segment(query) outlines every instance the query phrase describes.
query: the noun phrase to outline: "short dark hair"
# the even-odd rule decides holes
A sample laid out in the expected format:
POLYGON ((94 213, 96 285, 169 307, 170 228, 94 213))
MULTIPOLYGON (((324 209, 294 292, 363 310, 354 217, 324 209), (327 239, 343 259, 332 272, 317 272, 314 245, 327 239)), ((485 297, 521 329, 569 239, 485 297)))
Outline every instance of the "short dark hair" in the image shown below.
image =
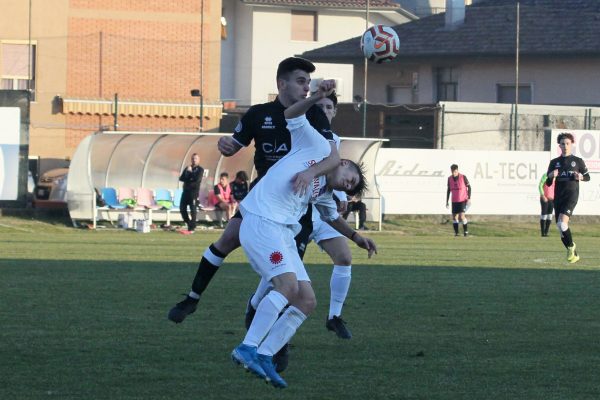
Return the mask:
POLYGON ((228 179, 229 175, 227 172, 223 172, 220 174, 220 178, 225 177, 227 177, 228 179))
POLYGON ((327 98, 333 102, 334 107, 337 107, 338 99, 337 100, 337 95, 335 91, 332 92, 332 93, 325 97, 327 98))
POLYGON ((241 170, 236 173, 236 179, 239 179, 245 182, 248 181, 248 176, 246 172, 242 170, 241 170))
POLYGON ((345 159, 353 165, 359 175, 359 179, 357 185, 353 189, 345 191, 348 196, 356 196, 362 198, 364 194, 368 189, 368 187, 365 175, 366 175, 366 169, 363 163, 357 163, 351 160, 345 159))
POLYGON ((452 171, 458 170, 458 165, 456 164, 452 164, 450 168, 451 168, 451 172, 452 171))
POLYGON ((292 72, 296 70, 301 70, 309 74, 314 72, 316 68, 313 63, 306 59, 299 57, 289 57, 280 62, 277 69, 276 79, 287 79, 292 72))
POLYGON ((566 132, 562 132, 564 133, 560 133, 557 137, 557 143, 560 144, 560 141, 563 139, 568 139, 573 143, 575 143, 575 140, 573 134, 566 132))

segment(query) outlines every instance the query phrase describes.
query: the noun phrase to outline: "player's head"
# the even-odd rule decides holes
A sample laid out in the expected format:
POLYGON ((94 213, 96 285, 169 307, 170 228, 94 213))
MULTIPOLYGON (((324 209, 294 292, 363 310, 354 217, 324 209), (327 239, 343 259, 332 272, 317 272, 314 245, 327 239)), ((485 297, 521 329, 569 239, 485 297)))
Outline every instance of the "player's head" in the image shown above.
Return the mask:
POLYGON ((557 142, 559 145, 562 155, 563 156, 569 156, 572 152, 572 145, 575 141, 574 136, 570 133, 564 132, 559 134, 557 138, 557 142))
POLYGON ((222 172, 220 175, 220 177, 219 182, 224 185, 228 183, 229 177, 228 173, 226 172, 222 172))
POLYGON ((236 173, 236 177, 235 180, 242 182, 247 182, 248 180, 248 176, 246 172, 242 170, 241 170, 236 173))
POLYGON ((337 96, 334 90, 331 94, 317 102, 316 105, 321 108, 327 117, 330 123, 335 116, 337 112, 337 96))
POLYGON ((278 66, 276 78, 279 98, 283 105, 287 107, 296 102, 305 98, 309 91, 310 78, 310 74, 315 71, 315 67, 313 63, 303 58, 297 57, 289 57, 280 62, 278 66))
POLYGON ((193 153, 191 157, 191 162, 193 166, 199 165, 200 158, 198 154, 197 153, 193 153))
POLYGON ((450 168, 451 168, 451 171, 453 176, 457 176, 458 174, 458 165, 456 164, 452 164, 450 168))
POLYGON ((346 192, 350 196, 355 196, 362 197, 364 193, 367 189, 367 185, 365 175, 365 169, 363 163, 359 164, 347 159, 342 159, 339 166, 327 175, 328 184, 332 189, 346 192))

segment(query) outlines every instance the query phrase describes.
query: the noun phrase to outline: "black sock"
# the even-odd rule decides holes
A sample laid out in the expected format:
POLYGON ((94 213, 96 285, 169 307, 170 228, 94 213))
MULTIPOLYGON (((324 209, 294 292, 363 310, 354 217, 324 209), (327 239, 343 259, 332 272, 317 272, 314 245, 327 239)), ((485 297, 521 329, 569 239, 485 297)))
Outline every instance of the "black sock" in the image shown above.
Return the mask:
POLYGON ((544 232, 546 236, 548 235, 550 224, 551 226, 551 220, 549 219, 545 221, 545 230, 544 232))
MULTIPOLYGON (((192 291, 199 295, 203 293, 217 271, 219 267, 214 265, 203 256, 200 262, 195 276, 193 282, 192 287, 192 291)), ((221 258, 225 258, 227 256, 217 250, 215 246, 212 243, 209 247, 210 251, 216 256, 221 258)))
POLYGON ((464 224, 463 225, 463 231, 464 233, 468 233, 468 224, 466 223, 464 224))
POLYGON ((458 222, 454 222, 453 225, 454 230, 455 234, 458 234, 459 232, 459 224, 458 222))
POLYGON ((564 240, 563 242, 567 248, 573 246, 573 242, 571 233, 570 229, 567 229, 567 230, 563 232, 563 236, 564 240))
POLYGON ((540 219, 540 223, 541 235, 544 236, 545 236, 546 230, 546 221, 548 220, 544 220, 540 219))

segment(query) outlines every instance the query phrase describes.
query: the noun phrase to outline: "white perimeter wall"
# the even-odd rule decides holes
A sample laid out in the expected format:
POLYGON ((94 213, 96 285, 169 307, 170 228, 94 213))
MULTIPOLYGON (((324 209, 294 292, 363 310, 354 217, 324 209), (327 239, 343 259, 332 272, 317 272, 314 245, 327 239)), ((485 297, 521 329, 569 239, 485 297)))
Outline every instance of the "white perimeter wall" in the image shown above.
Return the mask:
MULTIPOLYGON (((539 196, 537 186, 554 153, 550 152, 508 151, 380 149, 377 158, 375 167, 377 184, 383 199, 383 214, 448 214, 446 207, 447 178, 450 174, 450 164, 457 163, 460 171, 468 178, 472 187, 472 204, 468 214, 493 215, 535 215, 540 213, 539 196)), ((600 173, 592 173, 590 182, 581 182, 579 202, 574 215, 600 215, 600 173)))

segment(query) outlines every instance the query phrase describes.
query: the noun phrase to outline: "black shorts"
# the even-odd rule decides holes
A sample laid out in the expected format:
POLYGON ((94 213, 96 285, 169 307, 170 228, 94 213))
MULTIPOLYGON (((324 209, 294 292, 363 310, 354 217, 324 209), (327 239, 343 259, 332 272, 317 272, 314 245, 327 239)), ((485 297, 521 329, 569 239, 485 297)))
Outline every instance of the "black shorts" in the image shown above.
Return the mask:
POLYGON ((452 214, 458 214, 466 212, 467 201, 462 201, 464 202, 452 202, 452 214))
POLYGON ((309 244, 310 240, 309 238, 313 230, 312 217, 312 205, 309 203, 306 214, 299 220, 301 226, 301 230, 295 238, 296 243, 298 252, 301 259, 303 259, 307 245, 309 244))
POLYGON ((554 205, 554 201, 549 199, 545 202, 540 199, 541 213, 541 215, 546 215, 551 214, 553 213, 554 205))
POLYGON ((563 214, 571 217, 574 210, 577 204, 578 200, 576 196, 570 196, 565 198, 559 199, 554 199, 554 204, 556 221, 558 218, 559 214, 563 214))

